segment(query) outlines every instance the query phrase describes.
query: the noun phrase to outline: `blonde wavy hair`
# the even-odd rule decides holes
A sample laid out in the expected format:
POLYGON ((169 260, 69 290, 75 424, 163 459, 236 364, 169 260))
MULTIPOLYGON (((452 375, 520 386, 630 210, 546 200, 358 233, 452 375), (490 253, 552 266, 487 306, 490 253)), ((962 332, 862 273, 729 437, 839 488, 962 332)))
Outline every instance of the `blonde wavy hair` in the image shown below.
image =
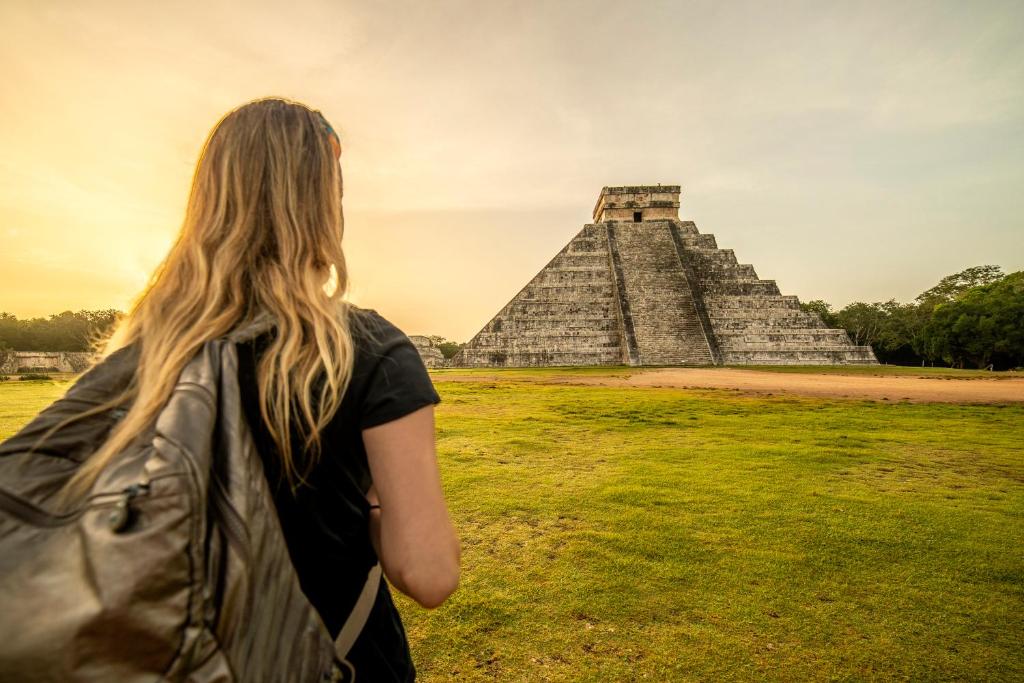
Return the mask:
POLYGON ((181 231, 176 242, 130 310, 102 343, 102 357, 131 344, 137 348, 138 367, 127 389, 98 410, 126 405, 127 412, 69 483, 69 490, 84 491, 113 457, 153 423, 172 392, 182 369, 205 343, 269 313, 277 329, 257 366, 260 410, 282 461, 282 470, 294 488, 308 473, 320 454, 320 434, 339 407, 351 377, 354 355, 351 308, 343 299, 348 283, 343 248, 342 176, 339 163, 340 141, 322 114, 299 103, 279 98, 264 98, 247 103, 226 114, 209 133, 197 164, 181 231), (303 438, 303 454, 295 454, 291 440, 293 425, 303 438))

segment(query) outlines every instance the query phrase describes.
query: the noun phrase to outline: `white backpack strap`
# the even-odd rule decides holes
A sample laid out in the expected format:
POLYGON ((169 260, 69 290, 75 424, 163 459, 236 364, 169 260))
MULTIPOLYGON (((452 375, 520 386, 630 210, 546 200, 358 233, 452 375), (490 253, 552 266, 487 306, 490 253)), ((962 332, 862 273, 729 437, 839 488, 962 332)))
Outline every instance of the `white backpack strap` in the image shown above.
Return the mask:
POLYGON ((335 640, 335 651, 338 659, 344 661, 356 640, 364 628, 377 597, 382 574, 381 564, 377 563, 370 570, 365 583, 352 611, 335 640))

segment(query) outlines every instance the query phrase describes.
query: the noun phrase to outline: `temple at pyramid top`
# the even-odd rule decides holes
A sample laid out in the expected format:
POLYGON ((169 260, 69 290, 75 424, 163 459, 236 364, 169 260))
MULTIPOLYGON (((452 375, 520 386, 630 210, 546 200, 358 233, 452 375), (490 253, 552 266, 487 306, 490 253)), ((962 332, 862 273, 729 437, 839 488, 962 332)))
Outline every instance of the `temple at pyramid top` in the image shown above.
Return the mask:
POLYGON ((817 314, 802 309, 796 296, 782 295, 774 280, 759 278, 752 265, 740 263, 731 249, 720 249, 713 234, 700 233, 693 222, 678 219, 680 188, 677 184, 603 187, 593 212, 593 223, 584 225, 565 245, 451 360, 453 366, 663 365, 826 364, 868 364, 877 362, 870 347, 853 345, 845 330, 829 328, 817 314))
POLYGON ((628 222, 639 222, 653 220, 678 220, 679 200, 681 188, 677 185, 657 185, 653 186, 626 186, 604 187, 594 208, 593 217, 595 223, 611 221, 628 222))

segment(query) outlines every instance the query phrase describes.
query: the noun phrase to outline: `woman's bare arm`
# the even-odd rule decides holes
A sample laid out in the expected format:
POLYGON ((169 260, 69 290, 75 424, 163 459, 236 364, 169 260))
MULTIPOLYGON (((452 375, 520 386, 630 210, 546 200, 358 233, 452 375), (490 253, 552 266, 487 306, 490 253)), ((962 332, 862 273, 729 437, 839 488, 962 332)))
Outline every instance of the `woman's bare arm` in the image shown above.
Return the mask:
POLYGON ((370 522, 371 535, 385 574, 393 585, 425 607, 432 608, 441 604, 457 588, 459 577, 459 543, 444 502, 435 450, 433 406, 426 406, 399 419, 364 430, 362 434, 374 484, 369 496, 372 503, 379 503, 380 509, 371 511, 370 522))

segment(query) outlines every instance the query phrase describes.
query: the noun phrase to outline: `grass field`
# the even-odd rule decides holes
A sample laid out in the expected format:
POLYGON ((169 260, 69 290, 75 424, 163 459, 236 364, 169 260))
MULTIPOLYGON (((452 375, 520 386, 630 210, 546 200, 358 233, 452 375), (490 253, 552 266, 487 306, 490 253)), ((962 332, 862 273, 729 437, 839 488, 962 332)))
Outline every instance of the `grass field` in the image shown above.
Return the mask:
MULTIPOLYGON (((1024 678, 1024 404, 976 406, 748 396, 727 391, 544 384, 545 371, 491 372, 498 380, 447 381, 445 371, 433 375, 443 403, 438 407, 439 451, 449 503, 463 542, 463 582, 448 604, 430 613, 399 600, 421 680, 581 681, 774 680, 1012 680, 1024 678)), ((0 439, 11 432, 63 390, 61 383, 0 383, 0 439)))

